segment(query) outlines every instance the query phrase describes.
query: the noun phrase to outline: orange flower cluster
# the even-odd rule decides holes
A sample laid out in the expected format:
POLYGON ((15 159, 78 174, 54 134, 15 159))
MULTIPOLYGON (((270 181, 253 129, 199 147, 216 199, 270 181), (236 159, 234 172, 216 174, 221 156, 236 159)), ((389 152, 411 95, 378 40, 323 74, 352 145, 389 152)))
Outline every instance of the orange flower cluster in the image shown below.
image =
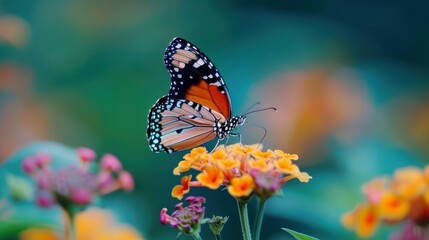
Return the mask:
POLYGON ((208 153, 205 147, 199 147, 192 149, 190 153, 186 154, 183 159, 173 171, 176 176, 193 169, 199 172, 196 177, 196 181, 192 181, 192 175, 187 175, 181 178, 181 184, 174 187, 172 191, 172 196, 176 198, 181 199, 184 195, 190 191, 190 187, 206 187, 212 189, 217 189, 222 186, 226 186, 229 194, 236 198, 249 197, 254 193, 265 193, 269 192, 274 193, 287 181, 296 178, 302 182, 307 182, 312 178, 308 174, 299 170, 298 166, 292 163, 298 159, 298 155, 285 153, 280 150, 273 150, 262 151, 257 145, 245 146, 237 144, 226 146, 222 145, 211 153, 208 153), (257 188, 266 188, 261 190, 257 188))
MULTIPOLYGON (((118 239, 135 240, 143 240, 143 237, 134 229, 129 225, 118 222, 112 213, 106 210, 95 208, 90 208, 83 212, 79 212, 76 216, 75 222, 76 234, 76 240, 114 240, 118 239)), ((59 240, 64 239, 55 229, 43 228, 29 228, 20 233, 19 240, 59 240)))
POLYGON ((393 224, 408 220, 418 225, 429 222, 429 165, 422 169, 411 167, 403 168, 396 171, 391 179, 385 178, 377 178, 371 181, 363 187, 363 191, 366 197, 366 201, 357 205, 355 209, 343 215, 342 220, 343 225, 349 229, 353 230, 361 237, 368 237, 374 234, 377 228, 380 223, 393 224))

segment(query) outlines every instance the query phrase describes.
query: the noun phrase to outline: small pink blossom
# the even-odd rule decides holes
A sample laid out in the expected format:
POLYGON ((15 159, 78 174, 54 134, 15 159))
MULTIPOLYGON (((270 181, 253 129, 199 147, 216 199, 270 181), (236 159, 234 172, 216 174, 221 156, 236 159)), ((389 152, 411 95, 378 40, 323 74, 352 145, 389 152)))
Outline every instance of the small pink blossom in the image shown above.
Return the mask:
POLYGON ((168 209, 167 208, 163 208, 160 213, 160 220, 161 224, 165 225, 166 224, 169 222, 171 217, 167 214, 168 209))
POLYGON ((165 225, 169 225, 176 228, 180 231, 185 234, 198 234, 200 230, 200 224, 204 218, 204 214, 205 208, 201 206, 205 201, 205 197, 195 197, 191 196, 185 199, 190 204, 187 206, 183 206, 183 203, 176 204, 175 209, 171 216, 167 214, 167 209, 165 208, 162 209, 160 215, 160 222, 165 225))
POLYGON ((88 189, 82 188, 74 188, 76 189, 72 189, 70 194, 70 198, 72 201, 73 202, 77 204, 83 205, 91 203, 92 199, 92 194, 88 189))
POLYGON ((134 180, 132 176, 129 172, 125 171, 123 171, 119 174, 119 178, 118 179, 121 186, 125 191, 132 191, 134 188, 134 180))
POLYGON ((37 184, 40 189, 47 190, 51 187, 50 181, 49 174, 46 174, 38 176, 36 180, 37 182, 37 184))
POLYGON ((122 170, 122 166, 121 162, 117 159, 117 157, 111 154, 106 154, 102 157, 101 162, 101 167, 106 170, 108 171, 117 172, 122 170))
POLYGON ((100 190, 100 192, 105 192, 105 190, 109 188, 109 187, 115 183, 115 179, 113 177, 111 172, 110 172, 102 171, 104 172, 100 172, 97 177, 98 179, 98 187, 100 190))
POLYGON ((89 162, 94 160, 96 156, 96 155, 95 151, 90 148, 85 147, 81 147, 76 150, 79 157, 83 162, 89 162))
POLYGON ((30 157, 25 158, 22 164, 22 168, 27 174, 31 174, 35 172, 36 168, 35 160, 33 156, 28 156, 30 157))
POLYGON ((34 157, 35 165, 40 168, 42 168, 48 164, 51 160, 51 156, 50 154, 41 152, 42 153, 37 153, 34 157))
POLYGON ((40 206, 46 208, 52 206, 56 201, 54 196, 52 193, 52 192, 45 190, 41 190, 43 191, 39 191, 36 198, 36 203, 40 206))

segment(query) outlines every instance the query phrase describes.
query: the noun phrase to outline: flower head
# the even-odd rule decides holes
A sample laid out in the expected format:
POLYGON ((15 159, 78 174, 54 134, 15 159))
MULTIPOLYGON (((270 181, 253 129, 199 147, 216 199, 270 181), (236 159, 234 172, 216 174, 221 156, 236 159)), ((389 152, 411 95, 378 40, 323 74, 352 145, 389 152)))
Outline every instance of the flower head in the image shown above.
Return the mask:
POLYGON ((280 150, 273 150, 262 151, 262 147, 259 145, 244 146, 239 144, 234 144, 227 146, 220 146, 211 153, 208 153, 206 149, 202 147, 192 149, 190 153, 186 154, 183 159, 173 171, 174 174, 179 175, 192 169, 199 172, 195 181, 191 182, 189 178, 185 178, 189 181, 184 184, 178 185, 173 188, 173 196, 179 199, 193 187, 206 187, 210 189, 217 189, 222 186, 226 187, 231 196, 238 198, 248 197, 255 193, 259 196, 270 197, 282 187, 285 182, 295 178, 302 182, 308 182, 312 177, 306 173, 301 172, 297 165, 292 162, 298 159, 298 155, 286 153, 280 150))
POLYGON ((165 225, 169 225, 177 229, 184 234, 198 234, 200 230, 200 225, 204 217, 204 212, 205 208, 201 206, 205 201, 205 197, 195 197, 191 196, 185 199, 189 205, 187 206, 183 206, 183 203, 180 203, 175 206, 174 212, 170 215, 167 214, 167 208, 162 208, 160 215, 160 222, 165 225))
POLYGON ((103 195, 122 188, 127 191, 131 191, 134 187, 134 183, 132 175, 123 169, 121 164, 117 158, 112 155, 105 155, 101 162, 100 172, 95 173, 91 172, 87 166, 95 157, 95 152, 88 148, 78 148, 76 152, 81 161, 81 166, 71 165, 57 169, 51 169, 50 163, 51 157, 48 153, 39 153, 35 155, 27 157, 24 161, 22 167, 25 172, 33 177, 37 183, 38 189, 36 196, 36 202, 43 207, 49 207, 56 203, 63 206, 67 204, 86 205, 91 203, 96 195, 103 195))
MULTIPOLYGON (((144 238, 131 226, 118 220, 112 212, 104 209, 93 208, 91 207, 82 212, 78 212, 74 220, 77 240, 115 240, 119 239, 134 240, 143 240, 144 238)), ((60 235, 59 235, 57 230, 44 227, 32 227, 20 233, 19 240, 52 240, 67 239, 60 235)))
POLYGON ((85 147, 81 147, 76 150, 76 151, 79 157, 82 161, 87 162, 93 161, 96 157, 96 155, 95 151, 89 148, 85 147))
MULTIPOLYGON (((406 221, 410 222, 411 225, 420 225, 429 223, 429 203, 427 200, 428 195, 429 183, 426 173, 427 167, 423 170, 413 167, 407 167, 396 170, 392 178, 384 177, 375 178, 363 187, 363 191, 366 197, 366 201, 358 205, 355 209, 350 212, 345 214, 342 219, 343 225, 350 229, 355 231, 360 237, 368 237, 374 234, 379 224, 387 224, 391 225, 406 221)), ((409 232, 406 228, 401 234, 409 232)), ((425 236, 429 237, 429 233, 425 236)))
POLYGON ((223 229, 224 225, 225 225, 229 218, 228 216, 226 217, 218 216, 214 216, 208 220, 208 223, 209 227, 211 230, 215 235, 219 235, 223 229))

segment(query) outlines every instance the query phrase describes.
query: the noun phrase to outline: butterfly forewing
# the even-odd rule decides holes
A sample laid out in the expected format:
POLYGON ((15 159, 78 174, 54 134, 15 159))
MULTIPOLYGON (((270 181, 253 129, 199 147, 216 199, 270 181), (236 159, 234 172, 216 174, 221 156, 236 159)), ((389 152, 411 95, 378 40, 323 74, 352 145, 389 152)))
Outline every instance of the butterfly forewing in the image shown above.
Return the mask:
POLYGON ((217 112, 210 109, 200 104, 184 99, 177 99, 164 96, 157 101, 150 111, 148 118, 149 126, 148 125, 147 136, 151 150, 156 152, 163 151, 172 152, 195 147, 216 137, 216 133, 213 129, 213 124, 218 120, 225 121, 224 117, 217 112))
POLYGON ((169 94, 170 98, 185 99, 200 104, 221 114, 225 119, 229 119, 232 113, 230 97, 226 86, 220 74, 216 68, 206 55, 200 51, 197 47, 185 40, 180 38, 175 38, 166 50, 164 56, 164 60, 171 77, 171 84, 169 94))

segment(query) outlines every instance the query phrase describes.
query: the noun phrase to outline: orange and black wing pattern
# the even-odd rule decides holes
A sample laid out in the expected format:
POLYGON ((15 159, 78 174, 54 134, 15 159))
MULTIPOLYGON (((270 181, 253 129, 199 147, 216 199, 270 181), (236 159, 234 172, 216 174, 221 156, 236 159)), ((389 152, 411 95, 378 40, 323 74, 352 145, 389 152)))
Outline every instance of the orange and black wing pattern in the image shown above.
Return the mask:
POLYGON ((185 40, 180 38, 175 38, 169 45, 166 50, 164 56, 164 61, 171 77, 171 85, 168 95, 161 97, 150 110, 148 120, 147 138, 152 151, 157 152, 164 151, 170 153, 198 146, 219 136, 219 134, 228 134, 234 126, 230 125, 220 128, 220 124, 226 124, 231 118, 232 113, 230 97, 226 86, 220 74, 216 68, 206 55, 200 51, 197 47, 185 40))
POLYGON ((181 38, 174 38, 167 48, 164 55, 164 62, 171 76, 171 84, 169 93, 169 97, 179 99, 185 99, 202 105, 223 115, 226 120, 230 118, 232 113, 230 97, 226 86, 218 70, 205 54, 201 51, 193 44, 181 38))

